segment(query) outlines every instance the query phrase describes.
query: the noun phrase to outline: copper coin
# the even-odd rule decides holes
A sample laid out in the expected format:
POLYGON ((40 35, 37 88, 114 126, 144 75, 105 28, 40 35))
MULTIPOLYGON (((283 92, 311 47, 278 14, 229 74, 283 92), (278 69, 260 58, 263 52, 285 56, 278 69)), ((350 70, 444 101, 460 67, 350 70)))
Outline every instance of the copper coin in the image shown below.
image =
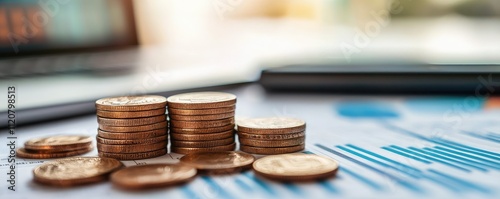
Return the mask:
POLYGON ((188 115, 190 116, 183 115, 179 115, 169 114, 169 118, 173 120, 190 121, 200 121, 213 120, 217 120, 229 118, 234 117, 235 113, 234 112, 231 112, 227 113, 218 114, 210 115, 188 115))
POLYGON ((256 160, 253 164, 253 168, 256 174, 260 176, 274 180, 283 181, 313 181, 320 180, 334 176, 339 168, 338 162, 332 159, 312 154, 307 154, 297 153, 295 154, 271 155, 256 160))
POLYGON ((174 133, 170 133, 171 139, 176 140, 195 141, 214 140, 227 138, 232 137, 234 137, 234 131, 232 130, 231 130, 219 133, 198 134, 190 134, 174 133))
POLYGON ((306 123, 302 120, 293 118, 279 117, 272 117, 270 118, 262 118, 242 119, 237 121, 237 127, 238 131, 246 133, 259 134, 284 134, 301 132, 305 131, 306 123))
POLYGON ((144 118, 122 119, 117 119, 107 118, 97 117, 99 125, 100 124, 102 124, 108 126, 140 126, 145 125, 162 122, 162 121, 166 121, 166 115, 161 115, 159 116, 150 117, 144 118))
POLYGON ((159 109, 150 110, 142 111, 109 111, 97 110, 97 116, 99 116, 105 118, 115 118, 119 119, 132 118, 139 118, 150 117, 154 116, 165 115, 166 111, 166 108, 161 108, 159 109))
POLYGON ((53 136, 38 138, 31 139, 24 143, 26 149, 31 150, 49 150, 53 152, 71 151, 81 149, 86 147, 92 143, 92 139, 90 136, 74 135, 60 135, 56 136, 53 136))
POLYGON ((288 147, 292 146, 303 145, 305 142, 305 137, 301 137, 303 138, 298 138, 282 140, 261 140, 249 139, 245 139, 239 138, 239 140, 240 144, 248 146, 263 147, 288 147))
POLYGON ((171 140, 171 146, 174 147, 185 147, 202 148, 219 146, 226 145, 233 143, 234 143, 234 137, 228 137, 230 138, 226 138, 217 140, 197 141, 187 141, 171 140))
POLYGON ((172 149, 171 149, 173 153, 185 154, 201 152, 215 152, 228 151, 232 151, 235 149, 236 145, 237 144, 233 143, 228 145, 223 146, 219 146, 206 148, 200 148, 176 147, 172 147, 172 149))
POLYGON ((144 144, 124 145, 110 145, 97 143, 97 148, 99 152, 120 153, 135 153, 153 151, 162 149, 166 147, 167 143, 166 140, 165 142, 161 142, 150 144, 144 144))
POLYGON ((241 132, 237 132, 238 136, 241 139, 247 139, 266 140, 280 140, 291 139, 296 138, 305 137, 305 132, 292 133, 286 134, 254 134, 241 132))
POLYGON ((280 154, 297 152, 301 151, 305 149, 305 145, 300 145, 288 147, 272 147, 274 148, 267 147, 269 148, 262 147, 258 147, 248 146, 240 144, 240 150, 248 153, 265 155, 269 155, 280 154))
POLYGON ((167 149, 165 148, 161 148, 163 149, 153 151, 136 153, 112 153, 102 152, 98 152, 99 157, 105 157, 114 158, 120 160, 132 160, 147 159, 161 156, 166 154, 167 153, 167 149))
POLYGON ((160 129, 166 129, 166 128, 168 125, 167 121, 162 121, 157 123, 139 126, 125 126, 127 127, 119 126, 111 126, 100 124, 98 125, 100 129, 104 131, 117 133, 134 132, 142 132, 160 129))
POLYGON ((16 156, 21 158, 36 159, 42 159, 61 158, 68 157, 72 156, 81 155, 89 152, 93 150, 93 148, 91 145, 87 147, 82 149, 71 151, 62 152, 46 153, 47 152, 42 153, 38 153, 35 151, 29 151, 24 148, 21 148, 17 149, 16 156))
POLYGON ((234 124, 230 124, 228 125, 219 127, 207 128, 196 129, 192 128, 179 128, 171 127, 170 130, 174 133, 193 134, 199 134, 216 133, 230 130, 234 130, 234 124))
POLYGON ((233 105, 233 106, 224 107, 220 108, 206 109, 182 109, 168 108, 168 112, 169 114, 180 115, 187 115, 185 116, 192 115, 197 115, 195 116, 204 115, 211 115, 227 113, 234 112, 236 108, 237 107, 233 105))
POLYGON ((124 140, 141 139, 145 139, 152 138, 160 136, 167 135, 167 129, 158 129, 150 131, 140 132, 119 133, 117 133, 109 132, 98 129, 98 136, 102 138, 117 140, 124 140))
POLYGON ((56 160, 44 163, 36 167, 33 171, 35 181, 44 184, 58 186, 70 186, 93 183, 106 180, 109 174, 123 166, 121 162, 115 159, 110 158, 88 157, 75 157, 71 158, 68 158, 56 160))
POLYGON ((181 184, 189 181, 193 179, 197 174, 197 170, 193 167, 185 165, 177 164, 153 164, 147 165, 134 166, 123 169, 113 173, 111 176, 111 182, 116 186, 125 189, 146 189, 162 187, 173 185, 181 184))
POLYGON ((214 174, 223 174, 230 173, 239 172, 243 170, 251 168, 251 164, 254 162, 255 158, 254 156, 243 152, 225 151, 227 152, 212 152, 192 153, 184 156, 180 159, 180 163, 194 167, 197 169, 214 174))
POLYGON ((123 139, 120 140, 108 139, 97 136, 96 137, 97 143, 103 144, 114 145, 125 145, 144 144, 151 144, 161 142, 167 142, 168 135, 163 135, 161 136, 148 138, 140 139, 127 139, 123 140, 123 139))
POLYGON ((184 109, 206 109, 226 107, 234 106, 236 102, 236 96, 232 94, 228 93, 218 92, 195 92, 193 93, 187 93, 171 96, 167 98, 168 106, 169 108, 184 109))
POLYGON ((226 118, 226 119, 207 121, 184 121, 174 120, 170 120, 170 125, 175 128, 192 128, 196 129, 205 128, 211 128, 225 126, 229 125, 234 123, 234 118, 226 118))
POLYGON ((150 95, 146 95, 142 96, 129 96, 117 97, 105 98, 97 100, 95 104, 98 110, 111 111, 138 111, 158 109, 166 107, 166 98, 162 96, 150 95))

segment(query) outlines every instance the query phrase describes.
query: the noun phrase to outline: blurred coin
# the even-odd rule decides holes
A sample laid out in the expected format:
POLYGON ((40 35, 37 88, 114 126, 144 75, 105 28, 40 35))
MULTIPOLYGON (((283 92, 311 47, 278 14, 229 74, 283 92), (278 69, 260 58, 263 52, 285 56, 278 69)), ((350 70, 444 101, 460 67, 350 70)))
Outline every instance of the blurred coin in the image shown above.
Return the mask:
POLYGON ((27 150, 25 148, 21 148, 17 149, 16 154, 16 156, 21 158, 36 159, 42 159, 61 158, 68 157, 72 156, 81 155, 89 152, 93 150, 93 148, 90 144, 88 147, 82 149, 71 151, 56 152, 50 153, 45 152, 41 153, 37 153, 37 151, 27 150))
POLYGON ((163 128, 164 129, 158 129, 149 131, 141 132, 137 132, 117 133, 109 132, 98 129, 98 136, 102 138, 117 140, 121 140, 144 139, 152 138, 160 136, 167 135, 167 129, 163 128))
POLYGON ((142 132, 160 129, 166 129, 166 128, 168 125, 167 121, 162 121, 157 123, 139 126, 110 126, 102 124, 99 124, 99 129, 103 130, 104 131, 117 133, 124 132, 142 132))
POLYGON ((96 136, 97 143, 103 144, 116 145, 125 145, 144 144, 151 144, 161 142, 167 142, 167 135, 162 135, 162 136, 146 138, 142 139, 124 139, 126 140, 120 139, 120 140, 101 138, 103 137, 96 136))
POLYGON ((207 121, 184 121, 174 120, 170 120, 170 125, 175 128, 192 128, 196 129, 203 128, 210 128, 226 126, 234 123, 234 118, 226 118, 226 119, 207 121))
POLYGON ((118 119, 108 118, 97 117, 98 121, 98 123, 103 125, 110 126, 140 126, 145 125, 162 122, 162 121, 166 121, 166 115, 161 115, 159 116, 158 116, 143 118, 122 119, 118 119))
POLYGON ((215 152, 228 151, 232 151, 235 149, 236 145, 237 144, 233 143, 228 145, 223 146, 219 146, 206 148, 202 148, 184 147, 172 147, 172 149, 171 149, 173 153, 185 154, 201 152, 215 152))
POLYGON ((188 121, 200 121, 213 120, 217 120, 229 118, 234 117, 235 112, 230 112, 228 113, 217 114, 211 115, 191 115, 187 116, 185 115, 181 115, 169 114, 169 118, 173 120, 188 121))
POLYGON ((97 143, 97 148, 99 152, 120 153, 135 153, 152 151, 159 150, 165 148, 166 148, 167 142, 165 141, 166 142, 161 142, 150 144, 144 144, 124 145, 113 145, 103 144, 97 143))
POLYGON ((53 136, 38 138, 31 139, 24 143, 26 149, 33 150, 49 150, 52 152, 60 151, 59 152, 65 151, 69 151, 82 149, 88 147, 92 143, 92 139, 90 136, 74 135, 59 135, 57 136, 53 136))
POLYGON ((287 147, 291 146, 304 145, 305 141, 305 137, 301 137, 301 138, 288 139, 278 140, 265 140, 247 139, 239 138, 239 140, 240 144, 248 146, 263 147, 287 147))
POLYGON ((146 165, 134 166, 123 169, 113 173, 111 176, 111 182, 115 185, 121 188, 126 189, 145 189, 163 187, 173 185, 181 184, 187 182, 191 180, 196 176, 197 170, 193 167, 185 165, 177 164, 152 164, 150 165, 146 165))
POLYGON ((268 155, 281 154, 288 153, 297 152, 301 151, 305 149, 305 145, 300 145, 288 147, 272 147, 274 148, 257 147, 249 146, 240 144, 240 150, 245 152, 255 154, 268 155))
POLYGON ((220 108, 204 109, 182 109, 168 108, 168 112, 169 114, 180 115, 193 115, 197 116, 202 115, 211 115, 227 113, 234 112, 236 106, 234 105, 232 106, 224 107, 220 108))
POLYGON ((224 174, 238 172, 250 168, 255 159, 255 157, 247 153, 230 151, 224 152, 212 152, 194 153, 188 154, 184 156, 180 159, 180 162, 186 165, 192 166, 200 170, 214 174, 224 174))
POLYGON ((256 160, 253 164, 253 169, 257 175, 267 178, 280 181, 313 181, 324 179, 335 175, 339 167, 338 163, 334 160, 329 158, 311 154, 305 154, 297 153, 295 154, 271 155, 256 160))
POLYGON ((254 134, 241 132, 237 132, 238 136, 241 139, 247 139, 266 140, 279 140, 292 139, 296 138, 305 137, 305 132, 292 133, 286 134, 254 134))
POLYGON ((234 133, 233 129, 228 131, 217 133, 197 134, 190 134, 174 133, 170 133, 171 138, 174 140, 196 141, 213 140, 222 139, 232 137, 234 137, 234 133))
POLYGON ((142 111, 109 111, 97 110, 97 116, 99 116, 105 118, 115 118, 119 119, 130 118, 140 118, 164 115, 166 114, 166 108, 161 108, 159 109, 150 110, 142 111))
POLYGON ((195 141, 187 141, 171 140, 171 146, 174 147, 187 147, 202 148, 219 146, 226 145, 233 143, 234 143, 234 137, 228 137, 230 138, 226 138, 217 140, 195 141))
POLYGON ((158 109, 166 107, 166 98, 162 96, 150 95, 146 95, 142 96, 127 96, 119 97, 105 98, 97 100, 95 104, 98 110, 111 111, 138 111, 158 109))
POLYGON ((167 151, 166 147, 159 150, 145 152, 133 153, 113 153, 103 152, 99 151, 98 153, 99 157, 105 157, 114 158, 120 160, 132 160, 147 159, 161 156, 166 154, 168 152, 167 151))
POLYGON ((167 98, 168 106, 169 108, 182 109, 205 109, 227 107, 234 106, 236 102, 236 96, 232 94, 228 93, 218 92, 195 92, 193 93, 187 93, 171 96, 167 98))
POLYGON ((199 134, 216 133, 230 130, 234 130, 234 124, 231 124, 223 126, 210 128, 177 128, 173 127, 169 129, 174 133, 193 134, 199 134))
POLYGON ((237 121, 237 127, 238 131, 246 133, 259 134, 282 134, 302 132, 305 131, 306 123, 302 120, 293 118, 279 117, 271 117, 269 118, 260 118, 242 119, 237 121))
POLYGON ((56 160, 44 163, 36 167, 33 171, 35 181, 44 184, 59 186, 71 186, 92 183, 101 181, 105 181, 110 173, 122 167, 123 166, 121 162, 115 159, 110 158, 88 157, 74 157, 72 158, 68 158, 56 160))

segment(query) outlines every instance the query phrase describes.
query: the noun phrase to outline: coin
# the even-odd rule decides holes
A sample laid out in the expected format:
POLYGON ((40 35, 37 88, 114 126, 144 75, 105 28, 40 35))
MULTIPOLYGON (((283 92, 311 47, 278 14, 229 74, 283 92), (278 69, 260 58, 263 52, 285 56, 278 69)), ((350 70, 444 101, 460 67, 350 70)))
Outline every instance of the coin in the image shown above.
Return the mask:
POLYGON ((141 132, 116 133, 110 132, 109 132, 98 129, 98 136, 102 138, 117 140, 126 140, 139 139, 143 139, 152 138, 160 136, 167 135, 167 129, 162 128, 164 129, 158 129, 149 131, 141 132))
POLYGON ((75 157, 71 158, 68 158, 56 160, 44 163, 36 167, 33 171, 35 181, 44 184, 58 186, 71 186, 92 183, 106 180, 109 174, 123 166, 121 162, 115 159, 110 158, 88 157, 75 157))
POLYGON ((236 96, 232 94, 228 93, 216 92, 195 92, 193 93, 187 93, 171 96, 167 98, 168 106, 169 108, 184 109, 205 109, 225 107, 234 106, 236 102, 236 96))
POLYGON ((312 154, 306 154, 297 153, 293 154, 272 155, 261 158, 257 160, 253 163, 253 168, 256 174, 260 176, 274 180, 283 181, 308 181, 325 179, 335 175, 339 167, 338 163, 332 159, 312 154))
POLYGON ((114 158, 120 160, 135 160, 152 158, 164 155, 167 153, 167 149, 165 148, 163 148, 159 150, 145 152, 133 153, 113 153, 103 152, 99 151, 98 153, 99 157, 105 157, 114 158))
POLYGON ((233 151, 235 148, 236 144, 234 143, 231 144, 222 146, 211 147, 207 148, 197 148, 179 147, 172 147, 172 149, 171 149, 173 153, 186 154, 198 152, 212 152, 229 151, 233 151))
POLYGON ((193 167, 185 165, 175 164, 152 164, 150 165, 146 165, 134 166, 123 169, 113 173, 111 176, 111 182, 118 187, 125 189, 146 189, 162 187, 179 184, 187 182, 191 180, 196 176, 197 170, 193 167))
POLYGON ((249 139, 245 139, 239 138, 239 140, 240 144, 248 146, 263 147, 287 147, 292 146, 303 145, 305 142, 305 137, 301 137, 301 138, 288 139, 280 140, 261 140, 249 139))
POLYGON ((248 146, 240 144, 240 150, 248 153, 266 155, 270 155, 288 153, 297 152, 301 151, 305 149, 305 145, 301 145, 289 147, 276 147, 270 148, 258 147, 248 146))
POLYGON ((148 144, 144 144, 124 145, 110 145, 97 143, 97 148, 99 152, 120 153, 135 153, 153 151, 161 149, 166 147, 167 143, 165 142, 157 142, 159 143, 148 144))
POLYGON ((167 140, 167 135, 163 135, 161 136, 148 138, 140 139, 117 139, 119 140, 112 139, 108 139, 97 136, 96 137, 97 143, 103 144, 114 145, 125 145, 144 144, 151 144, 161 142, 166 142, 167 140))
POLYGON ((169 118, 173 120, 192 121, 200 121, 213 120, 217 120, 229 118, 234 117, 235 112, 230 112, 228 113, 217 114, 211 115, 187 115, 189 116, 183 115, 179 115, 169 114, 169 118))
POLYGON ((138 126, 145 125, 162 122, 162 121, 166 121, 166 115, 161 115, 159 116, 150 117, 144 118, 122 119, 117 119, 107 118, 97 117, 98 121, 98 123, 103 125, 110 126, 138 126))
POLYGON ((266 140, 281 140, 297 138, 303 137, 305 136, 305 132, 292 133, 286 134, 255 134, 240 132, 238 132, 238 137, 241 139, 247 139, 266 140))
POLYGON ((69 151, 81 149, 88 147, 92 143, 92 139, 90 136, 74 135, 57 135, 59 136, 54 136, 38 138, 31 139, 24 143, 26 149, 33 150, 49 150, 53 152, 59 151, 60 152, 65 151, 69 151))
POLYGON ((234 128, 234 124, 230 124, 228 125, 219 127, 207 128, 197 128, 199 129, 191 128, 177 128, 173 127, 169 129, 174 133, 194 134, 201 134, 214 133, 226 131, 235 129, 234 128))
POLYGON ((174 140, 196 141, 213 140, 221 139, 225 138, 232 137, 234 136, 234 131, 232 130, 227 131, 218 133, 198 134, 190 134, 174 133, 170 133, 171 138, 174 140))
POLYGON ((21 148, 17 149, 16 156, 21 158, 36 159, 41 159, 60 158, 74 156, 84 154, 89 152, 93 150, 93 148, 91 145, 87 147, 82 149, 71 151, 49 153, 43 152, 45 153, 38 153, 35 151, 31 151, 24 149, 26 148, 21 148))
POLYGON ((97 110, 97 116, 99 116, 105 118, 115 118, 119 119, 132 118, 139 118, 150 117, 154 116, 165 115, 166 111, 166 108, 161 108, 159 109, 150 110, 142 111, 109 111, 97 110))
POLYGON ((158 109, 166 107, 166 98, 162 96, 150 95, 146 95, 142 96, 127 96, 119 97, 105 98, 97 100, 95 104, 98 110, 111 111, 138 111, 158 109))
POLYGON ((228 138, 216 140, 198 141, 184 141, 172 140, 171 142, 171 146, 174 147, 189 147, 200 148, 213 147, 231 144, 232 143, 234 143, 234 137, 230 137, 228 138))
POLYGON ((121 126, 111 126, 100 124, 98 125, 100 129, 104 131, 117 133, 132 132, 142 132, 160 129, 165 129, 168 125, 167 121, 162 121, 158 123, 157 123, 140 126, 129 126, 125 127, 121 126))
POLYGON ((226 126, 234 123, 234 118, 226 118, 226 119, 207 121, 184 121, 174 120, 170 120, 170 125, 175 128, 192 128, 196 129, 203 128, 210 128, 226 126))
POLYGON ((211 115, 227 113, 234 112, 236 107, 235 105, 231 106, 219 108, 205 109, 182 109, 168 108, 168 112, 169 114, 178 115, 197 115, 195 116, 204 115, 211 115))
POLYGON ((238 172, 250 168, 255 159, 255 156, 241 152, 227 151, 225 152, 212 152, 192 153, 184 156, 179 160, 182 164, 191 166, 196 168, 196 169, 211 173, 212 174, 224 174, 238 172))
POLYGON ((295 133, 305 131, 306 123, 302 120, 293 118, 279 117, 272 117, 270 118, 261 118, 243 119, 237 121, 237 127, 238 131, 247 133, 260 134, 280 134, 295 133))

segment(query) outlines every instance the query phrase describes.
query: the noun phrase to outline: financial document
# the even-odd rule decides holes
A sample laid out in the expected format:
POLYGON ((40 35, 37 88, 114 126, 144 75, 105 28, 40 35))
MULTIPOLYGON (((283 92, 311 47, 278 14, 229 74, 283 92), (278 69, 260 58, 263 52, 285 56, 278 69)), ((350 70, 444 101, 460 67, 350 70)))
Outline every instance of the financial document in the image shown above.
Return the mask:
MULTIPOLYGON (((60 188, 41 185, 33 182, 32 169, 38 165, 49 160, 17 159, 16 172, 15 191, 9 190, 8 174, 10 163, 8 163, 7 134, 2 132, 0 140, 2 144, 0 164, 0 198, 139 198, 219 198, 223 199, 238 198, 419 198, 500 198, 500 104, 498 99, 473 96, 455 97, 420 96, 416 97, 395 97, 353 96, 298 94, 267 94, 258 86, 247 86, 234 90, 225 90, 238 96, 236 119, 252 117, 286 116, 299 118, 307 121, 306 136, 306 150, 302 153, 311 153, 329 157, 339 161, 340 167, 336 177, 323 181, 304 183, 278 183, 255 176, 251 170, 231 175, 213 176, 199 176, 191 182, 183 185, 138 192, 133 192, 117 189, 108 182, 70 188, 60 188)), ((65 134, 97 135, 97 124, 95 115, 18 128, 16 144, 19 149, 26 140, 35 137, 65 134)), ((122 162, 127 166, 160 163, 176 163, 182 155, 171 153, 158 158, 122 162)), ((98 151, 94 150, 84 156, 96 156, 98 151)))

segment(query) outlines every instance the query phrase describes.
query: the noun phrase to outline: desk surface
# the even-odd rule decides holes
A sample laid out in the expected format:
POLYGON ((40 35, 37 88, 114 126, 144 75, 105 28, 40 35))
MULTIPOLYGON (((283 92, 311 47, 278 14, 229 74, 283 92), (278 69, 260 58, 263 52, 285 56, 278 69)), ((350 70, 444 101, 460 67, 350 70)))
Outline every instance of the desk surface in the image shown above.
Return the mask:
MULTIPOLYGON (((0 166, 1 180, 0 195, 4 198, 48 198, 70 196, 74 198, 136 198, 146 196, 150 198, 238 198, 303 197, 329 198, 336 196, 347 198, 419 198, 423 197, 436 198, 499 198, 500 192, 500 112, 496 107, 498 100, 479 98, 474 96, 456 97, 394 97, 321 95, 307 94, 267 94, 257 85, 250 85, 228 91, 238 95, 236 118, 268 116, 289 116, 304 119, 307 123, 307 131, 306 152, 328 156, 339 161, 341 167, 336 178, 321 182, 302 184, 280 184, 255 177, 251 171, 227 176, 210 176, 198 177, 192 182, 182 186, 136 193, 117 190, 108 182, 73 188, 60 189, 33 183, 31 170, 45 160, 18 159, 16 188, 15 192, 8 190, 6 180, 9 164, 7 160, 7 134, 2 132, 0 140, 2 144, 0 166)), ((32 137, 61 134, 82 134, 96 136, 97 123, 95 115, 18 128, 17 135, 17 146, 21 147, 23 142, 32 137)), ((164 162, 178 162, 179 154, 169 154, 161 157, 146 160, 124 161, 126 166, 164 162)), ((96 156, 98 151, 95 150, 85 156, 96 156)))

